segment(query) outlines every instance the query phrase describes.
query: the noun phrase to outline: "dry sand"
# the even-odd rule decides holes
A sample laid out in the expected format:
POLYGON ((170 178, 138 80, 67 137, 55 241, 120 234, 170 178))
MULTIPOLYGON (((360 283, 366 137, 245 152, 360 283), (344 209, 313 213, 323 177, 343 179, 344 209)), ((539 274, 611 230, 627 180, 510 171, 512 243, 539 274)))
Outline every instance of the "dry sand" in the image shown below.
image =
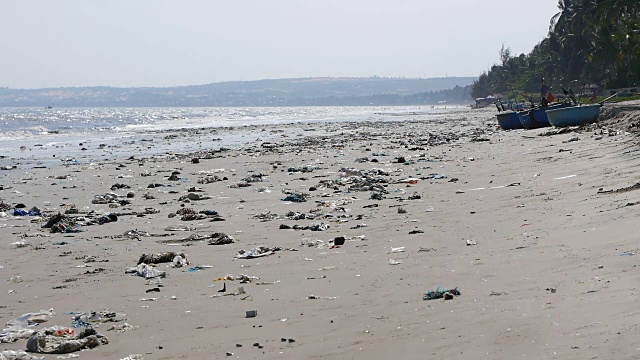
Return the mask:
MULTIPOLYGON (((128 160, 1 172, 0 198, 12 207, 0 221, 0 321, 1 325, 23 314, 53 308, 56 313, 36 329, 56 325, 71 326, 72 312, 108 310, 126 314, 126 322, 139 328, 126 332, 106 331, 113 323, 100 324, 96 329, 109 338, 109 344, 77 353, 81 359, 121 359, 139 353, 145 359, 423 359, 427 358, 540 359, 634 359, 640 357, 639 269, 635 268, 640 242, 636 229, 640 213, 638 184, 638 139, 633 131, 640 118, 640 103, 608 106, 600 124, 574 130, 501 131, 489 110, 468 111, 453 119, 426 122, 413 115, 389 123, 331 123, 264 127, 267 132, 284 136, 268 143, 256 142, 242 148, 151 158, 138 151, 128 160), (119 213, 117 222, 82 227, 80 233, 51 233, 32 217, 13 216, 13 205, 38 206, 48 217, 75 205, 86 221, 106 213, 119 213), (168 273, 159 292, 147 293, 154 286, 124 270, 137 264, 140 255, 168 251, 184 252, 191 264, 181 269, 158 263, 157 268, 168 273), (374 201, 366 187, 350 189, 344 168, 366 171, 379 168, 383 199, 374 201), (237 243, 213 246, 201 241, 172 246, 161 242, 220 232, 233 236, 237 243), (129 205, 92 204, 93 196, 108 193, 116 182, 132 188, 112 190, 116 194, 136 193, 129 205), (196 210, 216 210, 226 221, 183 221, 175 214, 182 206, 196 210), (253 259, 233 259, 238 252, 258 246, 281 247, 274 255, 253 259), (458 289, 462 293, 451 300, 423 300, 423 294, 438 287, 458 289), (340 236, 348 238, 343 247, 323 248, 300 246, 303 239, 328 241, 340 236), (221 293, 223 282, 214 280, 228 274, 258 277, 251 282, 226 281, 227 293, 221 293), (178 200, 193 186, 212 199, 186 202, 178 200), (285 189, 311 194, 306 202, 283 201, 285 189), (330 225, 325 231, 280 229, 281 224, 307 226, 322 223, 330 225), (223 181, 199 184, 199 171, 214 171, 223 181), (316 215, 314 219, 290 220, 285 215, 290 211, 316 215), (153 235, 133 239, 120 236, 133 228, 153 235), (252 175, 264 175, 247 187, 229 187, 252 175), (283 137, 294 127, 303 127, 305 138, 283 137), (189 225, 194 231, 164 231, 170 225, 189 225), (306 166, 311 172, 290 172, 288 168, 306 166), (254 217, 265 212, 279 217, 269 220, 254 217), (241 285, 247 294, 228 296, 241 285), (257 310, 257 317, 245 318, 247 310, 257 310), (198 265, 211 265, 199 271, 187 271, 198 265), (402 182, 410 177, 419 179, 414 185, 402 182), (178 181, 167 180, 177 170, 178 181), (157 301, 139 301, 153 296, 157 301), (22 282, 10 281, 20 275, 22 282)), ((0 345, 0 350, 25 350, 26 340, 0 345)))

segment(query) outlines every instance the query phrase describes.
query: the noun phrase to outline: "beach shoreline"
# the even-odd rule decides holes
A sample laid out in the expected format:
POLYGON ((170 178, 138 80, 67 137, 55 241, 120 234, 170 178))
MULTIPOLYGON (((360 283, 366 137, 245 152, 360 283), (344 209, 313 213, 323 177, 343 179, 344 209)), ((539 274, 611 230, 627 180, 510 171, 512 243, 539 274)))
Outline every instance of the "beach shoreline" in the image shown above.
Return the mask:
POLYGON ((32 108, 0 109, 0 154, 0 167, 15 166, 22 168, 58 166, 67 163, 87 163, 125 158, 128 151, 149 155, 159 155, 171 152, 191 152, 213 147, 236 147, 251 143, 269 135, 268 130, 272 125, 287 126, 292 135, 299 135, 296 124, 304 124, 342 122, 397 121, 401 116, 405 117, 428 119, 455 115, 467 109, 461 106, 439 106, 435 107, 403 106, 389 107, 375 106, 370 107, 293 107, 263 108, 90 108, 86 109, 66 108, 52 109, 32 108))
MULTIPOLYGON (((0 321, 3 325, 25 313, 51 309, 55 312, 34 330, 57 325, 71 328, 73 313, 107 310, 125 315, 127 320, 92 324, 110 343, 77 353, 81 359, 121 359, 139 353, 144 359, 209 358, 290 359, 386 358, 421 359, 426 357, 471 358, 632 358, 637 355, 636 283, 635 255, 639 247, 634 231, 640 194, 634 192, 640 160, 632 124, 640 113, 636 103, 613 105, 622 109, 595 126, 574 130, 501 131, 491 110, 466 110, 451 118, 428 119, 400 116, 398 121, 346 122, 258 125, 244 144, 231 147, 217 145, 209 139, 228 135, 179 131, 166 134, 193 142, 193 148, 177 148, 150 156, 139 143, 122 147, 116 159, 86 161, 43 168, 16 168, 0 172, 0 199, 10 207, 0 219, 0 321), (160 262, 154 269, 167 272, 161 286, 124 271, 137 265, 141 255, 168 252, 184 253, 190 264, 175 268, 160 262), (43 226, 56 213, 68 214, 82 232, 54 232, 43 226), (451 300, 423 298, 428 291, 456 288, 451 300), (17 204, 38 208, 45 216, 13 216, 17 204), (239 253, 260 247, 269 248, 257 258, 244 259, 239 253), (230 235, 236 242, 209 246, 219 233, 230 235), (125 322, 137 328, 121 332, 106 330, 125 322), (117 215, 117 221, 106 221, 107 214, 117 215)), ((0 344, 0 350, 25 350, 26 339, 0 344)))

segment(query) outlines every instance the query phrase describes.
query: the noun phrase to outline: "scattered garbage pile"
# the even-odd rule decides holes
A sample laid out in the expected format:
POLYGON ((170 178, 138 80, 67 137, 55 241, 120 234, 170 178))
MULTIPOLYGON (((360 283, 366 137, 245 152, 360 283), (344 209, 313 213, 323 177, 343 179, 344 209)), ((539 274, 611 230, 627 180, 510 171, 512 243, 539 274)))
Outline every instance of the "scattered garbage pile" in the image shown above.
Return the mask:
POLYGON ((197 180, 197 183, 200 184, 209 184, 221 181, 223 181, 223 178, 221 178, 216 175, 210 175, 208 176, 202 177, 197 180))
POLYGON ((456 296, 460 296, 461 294, 457 287, 452 289, 442 289, 439 287, 434 291, 430 291, 432 290, 427 291, 423 296, 423 300, 429 300, 438 299, 442 298, 446 300, 450 300, 454 298, 456 296))
POLYGON ((283 249, 280 247, 274 247, 272 248, 261 246, 246 250, 240 250, 235 257, 237 259, 250 259, 268 256, 275 254, 277 252, 283 249))
POLYGON ((93 204, 111 204, 122 205, 122 206, 131 204, 130 200, 122 199, 128 197, 125 195, 119 195, 115 193, 111 192, 100 195, 95 195, 91 202, 93 204))
POLYGON ((24 314, 17 318, 8 322, 0 334, 0 343, 10 343, 15 342, 21 339, 28 339, 35 331, 32 327, 48 321, 49 318, 54 315, 53 309, 48 310, 42 310, 38 312, 24 314))
POLYGON ((285 224, 281 224, 278 229, 286 229, 300 230, 321 231, 325 231, 329 229, 330 225, 323 222, 322 222, 320 223, 319 223, 308 225, 303 226, 298 224, 291 226, 285 224))
POLYGON ((298 203, 307 201, 310 195, 311 194, 295 191, 287 190, 283 190, 283 193, 287 196, 281 200, 283 201, 298 202, 298 203))
POLYGON ((34 207, 29 210, 19 209, 20 208, 15 208, 13 214, 15 216, 38 216, 42 215, 40 209, 34 206, 34 207))
POLYGON ((94 328, 85 328, 76 333, 72 330, 68 331, 63 331, 53 328, 36 331, 28 340, 27 343, 27 350, 32 353, 55 354, 65 354, 87 349, 91 349, 109 343, 107 337, 98 333, 94 328))
POLYGON ((145 263, 141 263, 134 267, 127 268, 125 271, 125 274, 134 274, 137 276, 142 277, 146 279, 158 278, 162 278, 166 277, 166 272, 158 270, 154 267, 145 263))
MULTIPOLYGON (((65 354, 92 348, 110 343, 106 337, 98 332, 90 326, 97 323, 121 321, 126 315, 106 311, 100 312, 92 312, 75 314, 72 323, 72 327, 56 326, 35 330, 34 326, 47 322, 49 318, 55 314, 52 309, 45 311, 25 314, 7 323, 7 327, 0 332, 0 343, 6 343, 15 342, 27 338, 26 349, 29 353, 52 354, 65 354), (78 331, 73 328, 86 327, 78 331)), ((41 357, 35 357, 23 351, 1 351, 0 359, 15 360, 42 359, 41 357)))
POLYGON ((352 192, 356 192, 373 191, 384 194, 389 194, 384 185, 389 184, 389 180, 386 178, 392 174, 388 171, 383 169, 377 168, 366 170, 361 170, 353 168, 341 168, 341 177, 333 180, 322 180, 317 184, 316 188, 322 189, 323 188, 327 189, 340 190, 340 187, 347 187, 345 191, 352 192))
POLYGON ((252 216, 253 218, 261 220, 262 222, 275 220, 280 218, 280 216, 274 213, 272 213, 269 211, 265 212, 264 212, 257 214, 255 214, 252 216))
POLYGON ((211 235, 210 236, 208 240, 208 245, 224 245, 228 244, 235 243, 235 239, 231 236, 224 233, 215 233, 211 235))
MULTIPOLYGON (((209 219, 212 221, 224 221, 225 219, 221 217, 217 211, 213 210, 202 210, 198 212, 191 208, 185 208, 180 209, 176 211, 175 215, 181 215, 180 221, 189 221, 209 219)), ((170 217, 172 216, 170 213, 170 217)))
POLYGON ((249 184, 259 182, 263 182, 267 175, 263 174, 259 173, 261 174, 250 174, 242 179, 240 179, 244 182, 249 184))
POLYGON ((57 213, 49 218, 47 222, 41 228, 49 228, 52 234, 57 232, 64 233, 71 233, 80 232, 79 226, 74 219, 66 215, 60 214, 62 213, 57 213))
POLYGON ((118 313, 106 310, 102 311, 91 311, 85 312, 73 313, 72 324, 72 328, 89 327, 103 323, 116 322, 120 322, 126 320, 126 314, 118 313))
POLYGON ((234 243, 237 241, 231 236, 223 233, 214 233, 209 235, 203 234, 192 234, 187 237, 182 239, 178 239, 162 240, 158 242, 162 244, 171 244, 173 245, 182 244, 186 245, 191 243, 208 241, 208 245, 222 245, 234 243))
POLYGON ((189 192, 188 194, 181 196, 178 200, 182 202, 195 201, 208 200, 212 198, 210 197, 212 196, 196 194, 198 193, 189 192))
POLYGON ((142 254, 138 261, 138 265, 143 264, 151 264, 166 263, 171 262, 173 263, 178 262, 183 263, 182 259, 188 263, 186 260, 186 256, 184 253, 168 252, 159 253, 142 254))
POLYGON ((309 173, 319 169, 321 168, 319 166, 311 165, 302 165, 304 166, 299 166, 295 167, 295 166, 287 168, 287 172, 292 173, 309 173))
POLYGON ((3 351, 0 351, 0 360, 40 360, 44 358, 45 357, 38 357, 31 355, 24 351, 18 351, 7 350, 3 351))
POLYGON ((102 225, 106 223, 115 222, 119 219, 118 218, 117 215, 109 213, 109 214, 100 215, 100 216, 94 219, 88 221, 84 223, 85 226, 94 225, 102 225))
POLYGON ((11 209, 12 207, 11 205, 4 202, 4 200, 0 199, 0 211, 6 211, 11 209))

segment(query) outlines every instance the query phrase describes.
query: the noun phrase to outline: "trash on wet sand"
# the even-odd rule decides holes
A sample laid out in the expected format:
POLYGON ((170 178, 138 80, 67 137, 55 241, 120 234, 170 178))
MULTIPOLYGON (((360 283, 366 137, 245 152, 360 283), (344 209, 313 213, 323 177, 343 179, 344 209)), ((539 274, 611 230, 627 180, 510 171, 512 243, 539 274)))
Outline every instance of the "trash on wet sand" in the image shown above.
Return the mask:
POLYGON ((55 314, 52 308, 51 310, 42 310, 38 312, 24 314, 17 318, 8 322, 5 328, 0 331, 0 343, 9 343, 17 341, 21 339, 28 339, 35 331, 32 327, 48 321, 48 318, 55 314))
POLYGON ((17 209, 19 208, 14 209, 14 211, 13 215, 16 216, 39 216, 41 215, 40 211, 41 210, 34 206, 33 208, 27 211, 22 209, 17 209))
POLYGON ((235 243, 235 239, 231 236, 224 233, 215 233, 209 236, 208 245, 224 245, 228 244, 235 243))
POLYGON ((309 197, 309 194, 298 192, 293 191, 283 190, 283 193, 287 196, 281 200, 283 201, 300 202, 306 202, 308 197, 309 197))
POLYGON ((191 227, 187 225, 172 225, 165 228, 164 231, 192 231, 196 229, 195 227, 191 227))
POLYGON ((131 354, 126 357, 119 360, 144 360, 142 354, 131 354))
POLYGON ((55 314, 52 308, 48 310, 42 310, 38 312, 24 314, 17 318, 8 322, 7 325, 8 329, 17 328, 24 328, 24 327, 37 325, 48 321, 48 318, 55 314))
POLYGON ((166 277, 166 271, 160 271, 155 268, 154 267, 144 263, 141 263, 134 267, 128 268, 125 271, 125 273, 130 273, 135 274, 138 276, 143 277, 147 279, 159 277, 166 277))
POLYGON ((249 283, 256 280, 258 280, 261 278, 254 276, 250 276, 242 274, 235 276, 230 274, 226 275, 226 276, 215 279, 215 281, 238 281, 241 283, 249 283))
POLYGON ((178 256, 183 257, 181 258, 186 259, 185 253, 167 252, 159 253, 143 254, 141 255, 137 264, 154 264, 163 263, 174 262, 174 259, 178 256))
POLYGON ((203 242, 209 240, 209 245, 217 245, 230 244, 236 241, 232 237, 222 233, 215 233, 207 235, 203 234, 192 234, 186 238, 180 239, 162 240, 157 242, 164 244, 176 244, 174 245, 182 244, 186 244, 194 242, 203 242))
POLYGON ((114 331, 119 333, 134 330, 139 328, 138 326, 134 326, 127 323, 122 323, 124 324, 114 325, 110 326, 107 330, 108 331, 114 331))
POLYGON ((5 351, 0 351, 0 360, 40 360, 45 358, 43 357, 39 357, 33 356, 23 351, 3 350, 5 351))
POLYGON ((250 259, 267 256, 272 255, 277 251, 283 250, 278 247, 271 248, 260 246, 251 249, 247 251, 241 249, 235 257, 237 259, 250 259))
POLYGON ((452 289, 442 289, 439 287, 434 291, 430 291, 432 290, 427 291, 424 296, 423 294, 423 300, 430 300, 434 299, 445 298, 445 294, 450 294, 446 296, 451 299, 453 295, 457 296, 461 295, 461 294, 457 287, 452 289))
POLYGON ((327 300, 333 300, 337 299, 337 297, 321 296, 319 296, 311 295, 307 297, 307 299, 316 300, 322 299, 327 300))
POLYGON ((257 316, 257 310, 248 310, 250 311, 246 311, 246 318, 252 318, 257 316))
POLYGON ((206 195, 202 195, 195 193, 189 193, 185 195, 180 197, 179 200, 179 201, 183 201, 187 200, 194 201, 208 200, 211 199, 211 196, 206 195))
POLYGON ((71 323, 73 328, 86 327, 90 327, 96 324, 111 322, 118 322, 126 320, 126 314, 113 312, 106 310, 104 311, 90 311, 77 313, 73 313, 72 321, 71 323))
POLYGON ((190 272, 194 272, 206 269, 212 268, 214 266, 210 265, 197 265, 197 266, 189 268, 187 271, 190 272))
POLYGON ((76 335, 68 336, 57 336, 52 332, 47 329, 35 332, 27 341, 27 351, 35 353, 64 354, 78 351, 84 349, 89 349, 109 343, 108 339, 104 335, 97 333, 95 329, 88 328, 81 331, 76 335))
POLYGON ((65 233, 80 232, 79 225, 76 224, 74 220, 67 216, 59 213, 49 218, 47 222, 41 228, 50 228, 52 233, 60 232, 65 233))

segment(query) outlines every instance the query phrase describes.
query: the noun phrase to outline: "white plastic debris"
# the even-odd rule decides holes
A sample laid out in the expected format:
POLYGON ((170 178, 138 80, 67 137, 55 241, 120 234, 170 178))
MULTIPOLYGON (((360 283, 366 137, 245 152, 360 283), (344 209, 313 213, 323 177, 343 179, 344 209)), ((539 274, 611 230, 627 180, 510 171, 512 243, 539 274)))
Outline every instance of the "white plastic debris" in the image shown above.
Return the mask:
POLYGON ((124 273, 133 273, 138 276, 143 277, 147 279, 159 277, 165 277, 167 272, 160 271, 153 267, 144 263, 142 263, 134 267, 128 268, 124 273))

